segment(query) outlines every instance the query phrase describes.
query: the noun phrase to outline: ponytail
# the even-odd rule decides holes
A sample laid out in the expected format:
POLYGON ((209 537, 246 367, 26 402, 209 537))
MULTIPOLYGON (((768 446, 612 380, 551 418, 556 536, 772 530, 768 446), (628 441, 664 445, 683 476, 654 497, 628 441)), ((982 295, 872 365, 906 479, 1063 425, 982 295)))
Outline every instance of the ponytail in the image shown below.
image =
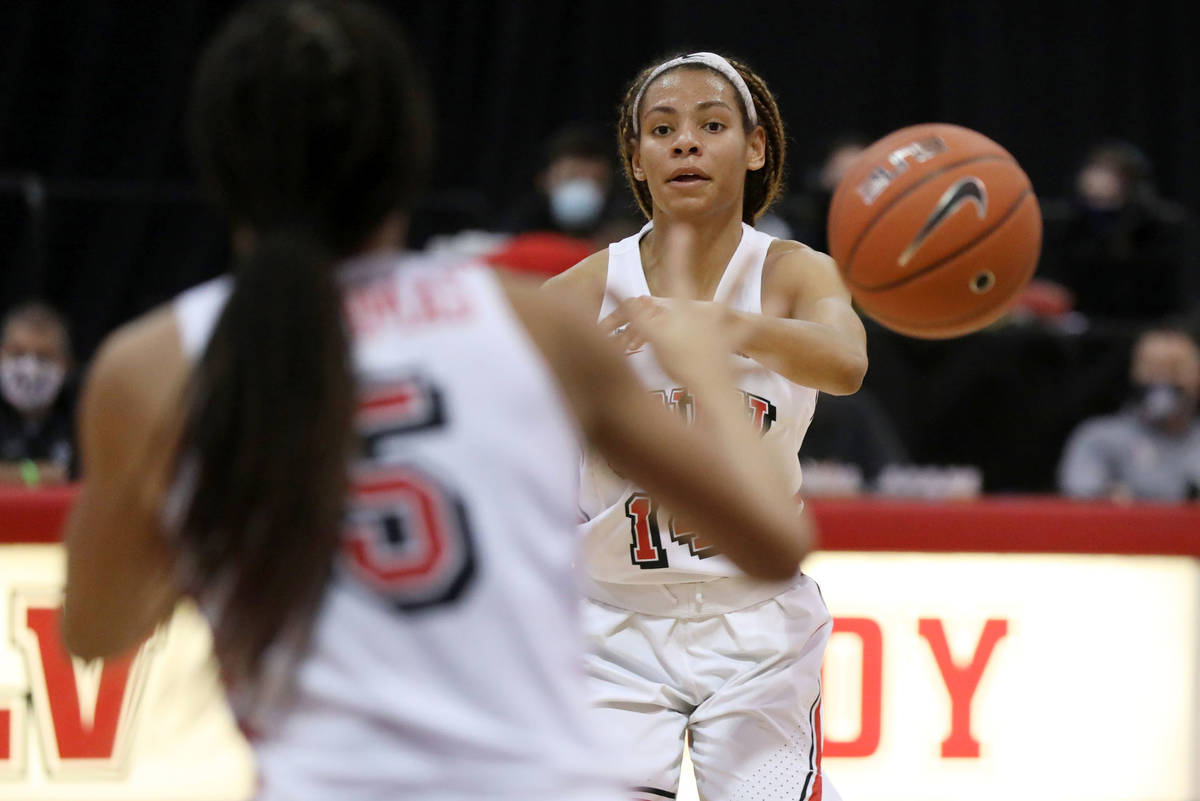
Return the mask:
POLYGON ((370 241, 390 215, 407 210, 428 160, 431 114, 421 81, 401 33, 380 13, 352 0, 269 0, 244 7, 228 21, 200 60, 190 115, 192 144, 199 174, 251 243, 236 266, 234 287, 189 386, 187 418, 177 459, 181 493, 178 551, 181 580, 213 618, 215 647, 226 675, 235 682, 253 683, 272 644, 304 647, 333 565, 344 506, 356 389, 335 266, 370 241))
POLYGON ((215 650, 227 672, 235 676, 254 675, 267 647, 278 636, 301 648, 308 632, 294 623, 310 619, 319 604, 338 536, 344 498, 354 402, 350 354, 329 252, 301 230, 286 230, 262 235, 237 271, 235 285, 193 376, 188 399, 190 409, 180 451, 194 461, 192 496, 179 532, 187 557, 187 580, 197 587, 220 587, 214 611, 215 650))

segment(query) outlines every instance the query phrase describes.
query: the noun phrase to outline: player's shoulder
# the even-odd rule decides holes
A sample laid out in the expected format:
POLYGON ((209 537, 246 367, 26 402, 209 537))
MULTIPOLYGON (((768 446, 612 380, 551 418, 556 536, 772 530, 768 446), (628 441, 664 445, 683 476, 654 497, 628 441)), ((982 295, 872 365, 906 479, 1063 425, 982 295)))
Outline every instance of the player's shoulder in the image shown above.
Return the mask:
POLYGON ((599 313, 607 281, 609 262, 609 250, 605 248, 588 256, 573 266, 544 282, 542 288, 544 292, 562 299, 570 299, 591 311, 593 317, 599 313))
POLYGON ((775 239, 769 247, 764 262, 763 282, 773 285, 802 285, 812 279, 826 280, 839 277, 837 265, 830 256, 798 241, 782 239, 775 239))
POLYGON ((158 307, 116 329, 104 339, 88 366, 84 389, 85 412, 137 418, 150 410, 158 410, 168 397, 176 397, 189 371, 189 365, 184 355, 174 310, 171 304, 158 307))
POLYGON ((593 253, 566 270, 550 278, 544 282, 543 286, 552 291, 571 291, 583 286, 598 282, 602 283, 606 280, 608 268, 608 248, 593 253))
POLYGON ((107 373, 135 373, 143 371, 149 375, 154 372, 155 360, 162 358, 183 360, 173 303, 157 307, 114 330, 102 342, 90 366, 90 372, 103 371, 107 373))

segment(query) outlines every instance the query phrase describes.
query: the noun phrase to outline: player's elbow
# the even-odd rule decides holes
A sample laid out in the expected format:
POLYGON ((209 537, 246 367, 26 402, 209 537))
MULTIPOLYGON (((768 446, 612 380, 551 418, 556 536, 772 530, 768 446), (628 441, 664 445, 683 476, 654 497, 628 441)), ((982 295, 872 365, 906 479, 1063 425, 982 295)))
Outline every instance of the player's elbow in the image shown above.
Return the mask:
POLYGON ((109 656, 110 649, 103 636, 99 636, 99 628, 83 624, 71 610, 72 605, 68 605, 64 610, 61 620, 61 641, 67 652, 73 656, 89 661, 109 656))
POLYGON ((826 386, 821 389, 831 395, 852 395, 861 388, 868 366, 868 359, 865 352, 845 352, 832 361, 829 379, 826 386))
POLYGON ((795 577, 803 560, 812 550, 815 539, 815 530, 811 519, 805 511, 797 517, 789 514, 787 522, 779 525, 766 544, 761 545, 736 560, 740 569, 752 577, 769 581, 780 581, 795 577))
POLYGON ((165 621, 173 606, 165 609, 157 603, 131 608, 116 608, 100 599, 82 598, 73 596, 69 585, 60 620, 60 640, 65 649, 72 655, 88 661, 123 656, 135 651, 160 622, 165 621))

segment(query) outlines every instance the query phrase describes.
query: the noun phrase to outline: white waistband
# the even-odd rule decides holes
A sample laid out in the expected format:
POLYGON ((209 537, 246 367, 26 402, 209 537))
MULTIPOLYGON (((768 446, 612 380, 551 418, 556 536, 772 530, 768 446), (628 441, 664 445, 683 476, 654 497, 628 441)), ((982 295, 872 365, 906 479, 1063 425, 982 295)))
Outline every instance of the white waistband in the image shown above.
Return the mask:
POLYGON ((584 578, 583 589, 586 596, 593 600, 606 605, 650 615, 683 618, 698 618, 727 613, 752 606, 782 593, 808 580, 801 572, 794 577, 781 581, 769 582, 742 576, 736 577, 720 577, 706 581, 665 584, 621 584, 601 581, 588 577, 584 578))

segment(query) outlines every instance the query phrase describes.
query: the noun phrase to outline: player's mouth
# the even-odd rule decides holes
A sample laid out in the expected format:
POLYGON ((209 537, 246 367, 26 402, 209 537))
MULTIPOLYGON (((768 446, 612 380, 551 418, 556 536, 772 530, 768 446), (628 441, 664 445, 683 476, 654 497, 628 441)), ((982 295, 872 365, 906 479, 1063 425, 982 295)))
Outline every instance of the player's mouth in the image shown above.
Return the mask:
POLYGON ((707 173, 696 168, 690 167, 686 168, 681 168, 672 173, 667 182, 679 185, 688 185, 701 183, 711 180, 707 173))

